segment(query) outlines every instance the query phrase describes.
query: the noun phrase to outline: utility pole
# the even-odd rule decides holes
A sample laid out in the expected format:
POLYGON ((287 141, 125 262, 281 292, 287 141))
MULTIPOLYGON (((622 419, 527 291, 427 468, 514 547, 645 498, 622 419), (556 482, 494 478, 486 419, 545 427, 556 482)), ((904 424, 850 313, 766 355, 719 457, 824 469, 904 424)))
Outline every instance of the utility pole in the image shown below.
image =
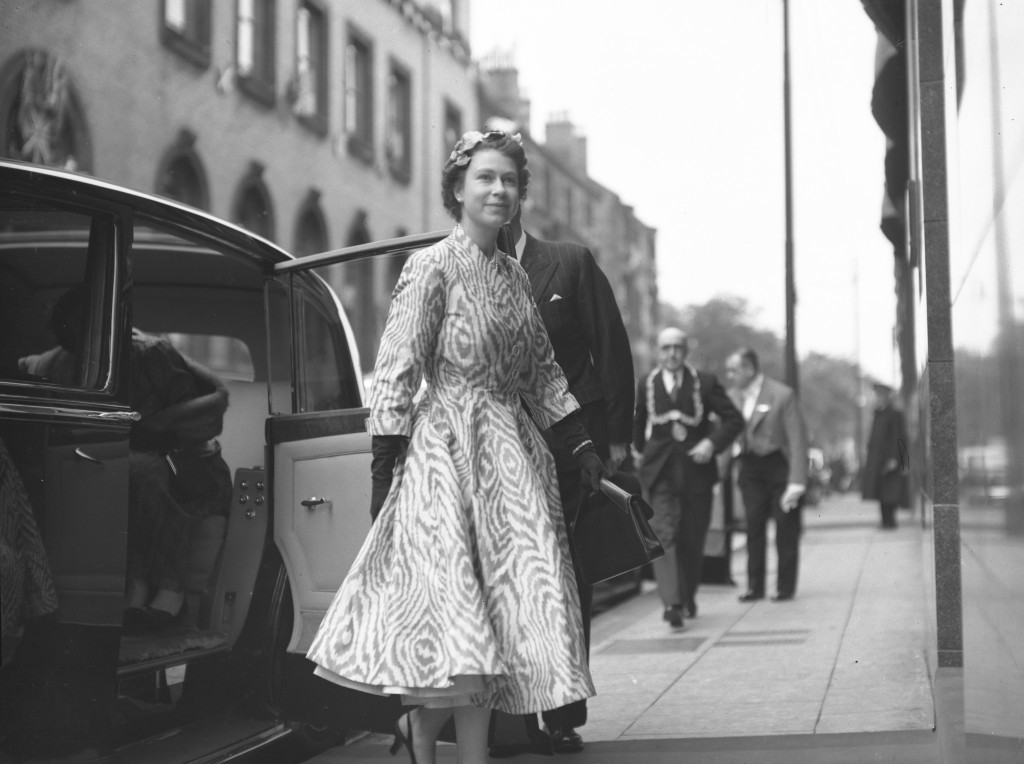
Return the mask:
POLYGON ((785 279, 786 325, 785 368, 787 384, 799 394, 799 372, 797 360, 795 329, 795 312, 796 296, 794 272, 793 215, 792 182, 792 155, 789 40, 789 0, 782 0, 783 7, 784 75, 784 119, 785 193, 786 238, 785 243, 785 279))

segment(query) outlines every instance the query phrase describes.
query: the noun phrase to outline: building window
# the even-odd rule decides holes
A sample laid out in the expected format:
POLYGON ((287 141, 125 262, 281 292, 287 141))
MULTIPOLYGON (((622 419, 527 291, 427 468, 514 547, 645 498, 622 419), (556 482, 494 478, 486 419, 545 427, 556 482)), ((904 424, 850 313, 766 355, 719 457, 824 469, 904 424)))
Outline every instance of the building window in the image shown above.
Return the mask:
POLYGON ((398 181, 407 184, 411 178, 412 110, 412 96, 411 79, 408 71, 394 60, 391 64, 388 80, 387 122, 386 141, 386 153, 390 174, 398 181))
POLYGON ((302 256, 319 253, 328 250, 328 237, 326 220, 320 205, 320 192, 315 189, 310 189, 300 211, 296 226, 295 245, 295 255, 302 256))
POLYGON ((262 178, 263 168, 259 163, 253 162, 248 173, 239 185, 234 206, 234 221, 253 233, 272 241, 274 237, 274 218, 269 192, 262 178))
POLYGON ((327 135, 327 24, 324 11, 318 6, 307 1, 300 6, 297 13, 296 46, 296 70, 290 95, 293 100, 293 111, 302 122, 320 135, 327 135))
POLYGON ((462 114, 459 108, 446 99, 444 105, 444 121, 442 155, 442 167, 447 161, 455 144, 459 139, 463 132, 462 114))
POLYGON ((236 62, 239 86, 247 94, 266 105, 273 105, 275 84, 274 69, 275 29, 274 18, 275 0, 238 0, 236 62))
POLYGON ((373 103, 372 80, 372 46, 365 37, 350 29, 346 48, 344 80, 345 85, 344 120, 348 149, 351 154, 367 163, 372 163, 374 157, 373 144, 373 120, 372 115, 373 103))
POLYGON ((211 63, 211 3, 207 0, 163 0, 161 34, 163 44, 196 65, 205 68, 211 63))
POLYGON ((165 155, 158 171, 156 190, 158 194, 203 210, 209 210, 209 194, 207 178, 201 163, 194 149, 195 136, 190 131, 182 130, 177 142, 165 155))

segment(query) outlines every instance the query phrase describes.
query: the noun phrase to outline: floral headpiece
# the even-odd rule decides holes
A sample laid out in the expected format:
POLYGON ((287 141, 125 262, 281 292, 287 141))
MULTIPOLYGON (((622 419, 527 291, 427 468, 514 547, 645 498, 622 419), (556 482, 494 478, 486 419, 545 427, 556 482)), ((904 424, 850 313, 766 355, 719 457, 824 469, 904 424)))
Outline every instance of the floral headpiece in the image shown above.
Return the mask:
POLYGON ((521 133, 512 134, 501 130, 491 130, 485 133, 474 131, 466 132, 456 144, 448 159, 457 166, 465 166, 471 159, 470 152, 479 144, 489 138, 509 137, 522 146, 521 133))

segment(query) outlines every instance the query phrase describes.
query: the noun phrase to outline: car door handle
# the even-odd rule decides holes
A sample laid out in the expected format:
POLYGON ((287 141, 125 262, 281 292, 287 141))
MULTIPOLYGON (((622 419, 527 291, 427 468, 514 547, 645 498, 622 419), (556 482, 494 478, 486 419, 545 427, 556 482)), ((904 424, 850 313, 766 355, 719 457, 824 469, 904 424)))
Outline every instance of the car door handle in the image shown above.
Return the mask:
POLYGON ((310 510, 312 510, 319 506, 324 506, 325 509, 332 510, 333 502, 327 498, 316 497, 314 496, 300 502, 303 506, 310 510))
POLYGON ((106 421, 122 422, 129 423, 140 421, 142 417, 140 412, 131 411, 125 412, 103 412, 96 415, 96 418, 106 421))
POLYGON ((102 461, 90 455, 85 452, 80 448, 75 448, 74 454, 78 457, 92 463, 98 464, 102 464, 102 461))

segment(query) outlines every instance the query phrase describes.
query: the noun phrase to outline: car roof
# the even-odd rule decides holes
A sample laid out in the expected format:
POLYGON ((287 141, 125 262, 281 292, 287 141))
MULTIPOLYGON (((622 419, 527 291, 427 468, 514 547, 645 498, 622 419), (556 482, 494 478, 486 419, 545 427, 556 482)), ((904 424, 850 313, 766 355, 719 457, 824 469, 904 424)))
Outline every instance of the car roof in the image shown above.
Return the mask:
POLYGON ((132 189, 82 173, 58 169, 20 161, 0 158, 0 176, 5 187, 15 184, 58 193, 65 195, 70 191, 91 198, 129 207, 138 213, 187 228, 222 241, 264 260, 278 262, 298 259, 276 244, 242 227, 207 212, 175 200, 132 189))

